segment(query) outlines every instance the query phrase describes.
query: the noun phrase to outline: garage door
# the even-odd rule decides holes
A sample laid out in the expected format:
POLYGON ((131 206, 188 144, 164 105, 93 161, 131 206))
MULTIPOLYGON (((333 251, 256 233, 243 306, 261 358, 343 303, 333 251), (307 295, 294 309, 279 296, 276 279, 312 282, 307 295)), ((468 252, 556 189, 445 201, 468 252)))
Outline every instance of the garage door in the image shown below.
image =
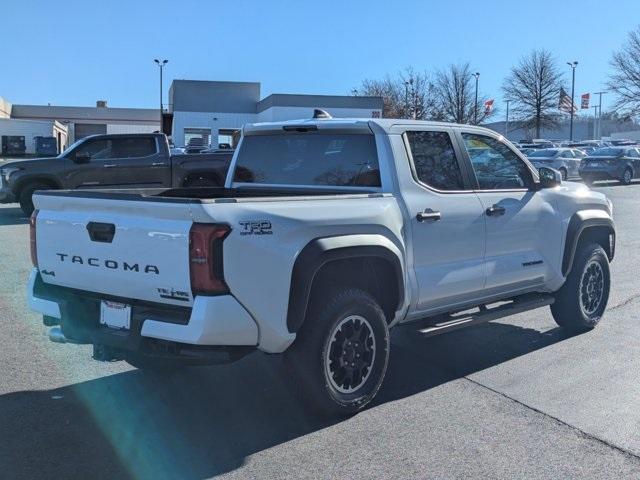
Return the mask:
POLYGON ((107 134, 107 124, 94 124, 78 123, 74 123, 74 139, 78 140, 85 137, 90 135, 101 134, 107 134))

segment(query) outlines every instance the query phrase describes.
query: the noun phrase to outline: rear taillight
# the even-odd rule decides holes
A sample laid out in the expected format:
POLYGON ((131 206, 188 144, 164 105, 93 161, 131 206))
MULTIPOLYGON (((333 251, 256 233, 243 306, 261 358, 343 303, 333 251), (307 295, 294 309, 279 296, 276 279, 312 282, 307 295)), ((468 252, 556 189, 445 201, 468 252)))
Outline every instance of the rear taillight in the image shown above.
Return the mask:
POLYGON ((189 254, 191 287, 193 294, 219 294, 228 292, 228 286, 224 283, 222 245, 223 241, 230 231, 230 227, 226 225, 214 224, 204 224, 194 223, 190 230, 189 254))
POLYGON ((38 210, 34 210, 29 220, 30 230, 29 228, 30 234, 30 249, 31 259, 34 266, 38 268, 37 252, 36 229, 36 225, 38 210))

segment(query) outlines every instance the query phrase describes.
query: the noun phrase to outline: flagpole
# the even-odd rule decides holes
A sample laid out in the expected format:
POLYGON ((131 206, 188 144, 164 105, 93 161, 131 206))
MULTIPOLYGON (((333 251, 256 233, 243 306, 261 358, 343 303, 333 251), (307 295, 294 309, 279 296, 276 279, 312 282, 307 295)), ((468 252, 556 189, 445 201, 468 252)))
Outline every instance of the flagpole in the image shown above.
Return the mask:
POLYGON ((478 92, 478 84, 480 73, 476 72, 471 75, 475 77, 475 94, 474 115, 474 125, 478 124, 477 116, 478 92))
POLYGON ((577 61, 572 62, 566 62, 572 69, 572 77, 571 100, 571 108, 570 115, 571 113, 570 122, 570 141, 574 140, 573 139, 573 122, 575 105, 574 104, 575 77, 575 70, 578 63, 577 61))

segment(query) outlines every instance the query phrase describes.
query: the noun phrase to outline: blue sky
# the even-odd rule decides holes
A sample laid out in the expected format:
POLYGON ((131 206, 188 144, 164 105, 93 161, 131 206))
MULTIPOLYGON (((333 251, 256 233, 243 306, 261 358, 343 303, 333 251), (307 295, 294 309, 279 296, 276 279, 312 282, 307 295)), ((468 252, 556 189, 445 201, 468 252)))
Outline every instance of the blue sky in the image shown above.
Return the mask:
POLYGON ((343 1, 324 0, 319 2, 250 0, 219 1, 110 0, 104 2, 65 0, 61 2, 3 0, 0 81, 0 95, 14 103, 73 105, 93 105, 96 99, 106 99, 111 107, 155 107, 158 102, 158 72, 152 58, 159 57, 170 59, 165 71, 165 96, 171 78, 262 81, 262 94, 289 93, 347 94, 365 78, 378 78, 411 65, 420 70, 435 70, 453 62, 469 61, 480 74, 480 93, 497 99, 500 109, 500 86, 509 69, 524 54, 535 48, 546 48, 552 52, 570 76, 565 61, 578 60, 576 94, 603 89, 611 52, 622 45, 628 32, 640 24, 640 2, 636 0, 613 0, 606 2, 591 0, 488 1, 343 1))

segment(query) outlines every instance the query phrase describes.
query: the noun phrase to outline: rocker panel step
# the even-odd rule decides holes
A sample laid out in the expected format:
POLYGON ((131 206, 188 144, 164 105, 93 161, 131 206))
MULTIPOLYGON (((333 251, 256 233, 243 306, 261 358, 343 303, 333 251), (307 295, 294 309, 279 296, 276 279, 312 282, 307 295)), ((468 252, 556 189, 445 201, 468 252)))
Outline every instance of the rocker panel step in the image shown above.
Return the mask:
POLYGON ((417 329, 417 332, 427 337, 445 333, 469 326, 484 323, 553 304, 555 299, 552 295, 540 294, 528 294, 491 308, 480 306, 480 311, 469 313, 464 312, 451 315, 436 317, 437 323, 434 322, 423 328, 417 329))

